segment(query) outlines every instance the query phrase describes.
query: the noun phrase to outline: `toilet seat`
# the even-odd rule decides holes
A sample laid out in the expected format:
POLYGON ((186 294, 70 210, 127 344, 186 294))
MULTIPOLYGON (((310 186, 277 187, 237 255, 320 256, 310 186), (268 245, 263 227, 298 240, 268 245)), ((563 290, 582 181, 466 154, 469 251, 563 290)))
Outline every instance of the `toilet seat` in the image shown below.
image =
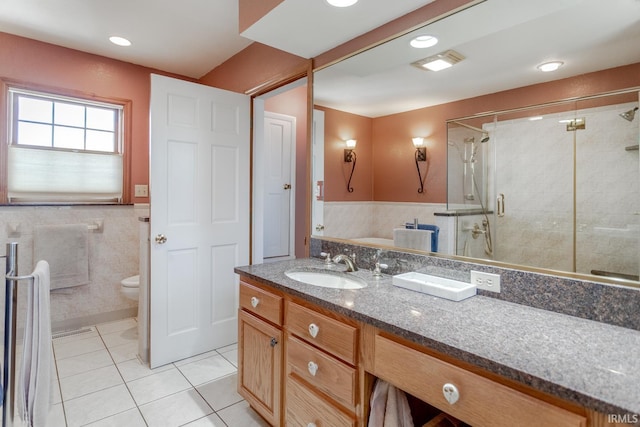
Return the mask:
POLYGON ((126 288, 138 288, 139 286, 140 279, 140 275, 136 275, 124 279, 121 281, 121 285, 126 288))

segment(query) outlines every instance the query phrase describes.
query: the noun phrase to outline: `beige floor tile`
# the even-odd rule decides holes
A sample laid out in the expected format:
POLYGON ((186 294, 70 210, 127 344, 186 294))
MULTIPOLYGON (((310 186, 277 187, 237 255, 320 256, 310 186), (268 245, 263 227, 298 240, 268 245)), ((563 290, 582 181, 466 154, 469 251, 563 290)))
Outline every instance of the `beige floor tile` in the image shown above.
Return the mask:
POLYGON ((66 341, 60 342, 54 341, 53 345, 54 347, 54 352, 56 360, 59 360, 84 354, 97 351, 105 348, 103 341, 99 336, 92 336, 92 337, 70 341, 66 341))
POLYGON ((207 352, 187 358, 174 362, 175 367, 176 366, 181 366, 187 364, 207 358, 215 355, 218 353, 214 350, 211 351, 207 352))
POLYGON ((137 321, 133 318, 128 318, 126 319, 120 320, 112 322, 104 323, 97 325, 96 324, 96 328, 101 335, 103 335, 121 331, 126 330, 133 328, 137 328, 137 321))
POLYGON ((178 367, 179 371, 180 370, 193 386, 196 386, 231 374, 237 371, 237 368, 227 360, 217 353, 216 354, 207 358, 198 360, 178 367))
POLYGON ((124 383, 115 365, 111 365, 105 367, 60 379, 60 385, 62 397, 65 401, 72 399, 101 390, 115 386, 124 383))
POLYGON ((116 364, 129 360, 137 358, 138 352, 138 342, 128 342, 126 344, 108 348, 108 350, 116 364))
POLYGON ((234 365, 237 369, 238 363, 238 353, 237 348, 236 350, 232 350, 221 354, 224 358, 234 365))
POLYGON ((175 368, 172 364, 165 365, 151 370, 148 365, 136 358, 122 362, 116 365, 126 383, 134 380, 175 368))
POLYGON ((102 334, 101 336, 107 348, 110 348, 127 344, 132 343, 138 343, 137 331, 137 327, 133 327, 127 329, 107 334, 102 334))
POLYGON ((230 345, 216 349, 217 352, 222 354, 223 353, 239 349, 237 343, 235 343, 230 345))
POLYGON ((138 405, 142 405, 178 392, 186 390, 191 388, 191 386, 181 373, 174 367, 174 368, 126 383, 133 397, 138 405))
POLYGON ((244 399, 237 393, 237 374, 233 374, 210 382, 205 383, 195 388, 213 409, 218 411, 241 401, 244 399))
MULTIPOLYGON (((151 427, 177 427, 199 419, 214 412, 200 395, 193 389, 189 389, 166 397, 141 406, 140 409, 147 423, 151 427)), ((235 424, 239 427, 243 424, 235 424)))
POLYGON ((263 419, 250 407, 246 401, 243 401, 217 412, 221 419, 225 422, 227 426, 258 427, 269 427, 269 424, 263 419))
POLYGON ((106 366, 113 365, 113 361, 110 355, 106 349, 102 349, 100 350, 58 360, 56 364, 57 368, 58 376, 62 378, 78 374, 106 366))
POLYGON ((80 426, 103 419, 116 414, 135 408, 135 403, 125 385, 122 384, 117 386, 113 387, 63 402, 68 426, 73 427, 80 426))
POLYGON ((88 427, 147 427, 147 426, 139 410, 135 408, 103 419, 86 425, 88 427))
POLYGON ((184 427, 226 427, 226 425, 216 414, 212 414, 205 417, 199 419, 190 423, 184 425, 184 427))

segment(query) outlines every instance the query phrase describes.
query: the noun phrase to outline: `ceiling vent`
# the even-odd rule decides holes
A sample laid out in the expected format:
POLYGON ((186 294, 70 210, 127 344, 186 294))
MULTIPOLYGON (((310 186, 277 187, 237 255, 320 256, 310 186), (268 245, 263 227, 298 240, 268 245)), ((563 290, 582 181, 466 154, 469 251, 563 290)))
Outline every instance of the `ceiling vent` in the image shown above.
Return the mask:
POLYGON ((424 69, 432 71, 439 71, 448 68, 461 61, 466 58, 458 52, 451 50, 447 50, 447 51, 416 61, 411 64, 412 65, 424 70, 424 69))

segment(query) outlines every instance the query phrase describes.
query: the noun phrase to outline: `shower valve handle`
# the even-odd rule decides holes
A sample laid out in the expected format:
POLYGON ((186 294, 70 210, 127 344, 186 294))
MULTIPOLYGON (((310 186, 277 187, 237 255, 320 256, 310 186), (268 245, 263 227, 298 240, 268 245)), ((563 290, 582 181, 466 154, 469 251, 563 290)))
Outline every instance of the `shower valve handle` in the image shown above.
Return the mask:
POLYGON ((504 217, 505 215, 505 197, 503 193, 500 193, 497 198, 497 216, 500 217, 504 217))

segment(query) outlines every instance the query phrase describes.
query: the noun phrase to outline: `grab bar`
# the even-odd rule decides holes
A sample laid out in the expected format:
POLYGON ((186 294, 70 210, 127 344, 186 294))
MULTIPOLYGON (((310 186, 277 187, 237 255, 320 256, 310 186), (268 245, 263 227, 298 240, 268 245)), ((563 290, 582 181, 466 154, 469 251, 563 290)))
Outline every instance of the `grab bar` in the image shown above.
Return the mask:
POLYGON ((14 373, 15 369, 16 345, 16 331, 17 315, 16 311, 17 303, 17 293, 16 284, 22 280, 29 280, 33 285, 34 275, 21 276, 15 275, 18 269, 18 243, 13 242, 6 245, 6 255, 0 258, 6 258, 6 270, 5 279, 6 283, 5 296, 5 326, 3 368, 3 388, 4 392, 3 399, 3 427, 13 427, 14 423, 15 381, 14 373))

